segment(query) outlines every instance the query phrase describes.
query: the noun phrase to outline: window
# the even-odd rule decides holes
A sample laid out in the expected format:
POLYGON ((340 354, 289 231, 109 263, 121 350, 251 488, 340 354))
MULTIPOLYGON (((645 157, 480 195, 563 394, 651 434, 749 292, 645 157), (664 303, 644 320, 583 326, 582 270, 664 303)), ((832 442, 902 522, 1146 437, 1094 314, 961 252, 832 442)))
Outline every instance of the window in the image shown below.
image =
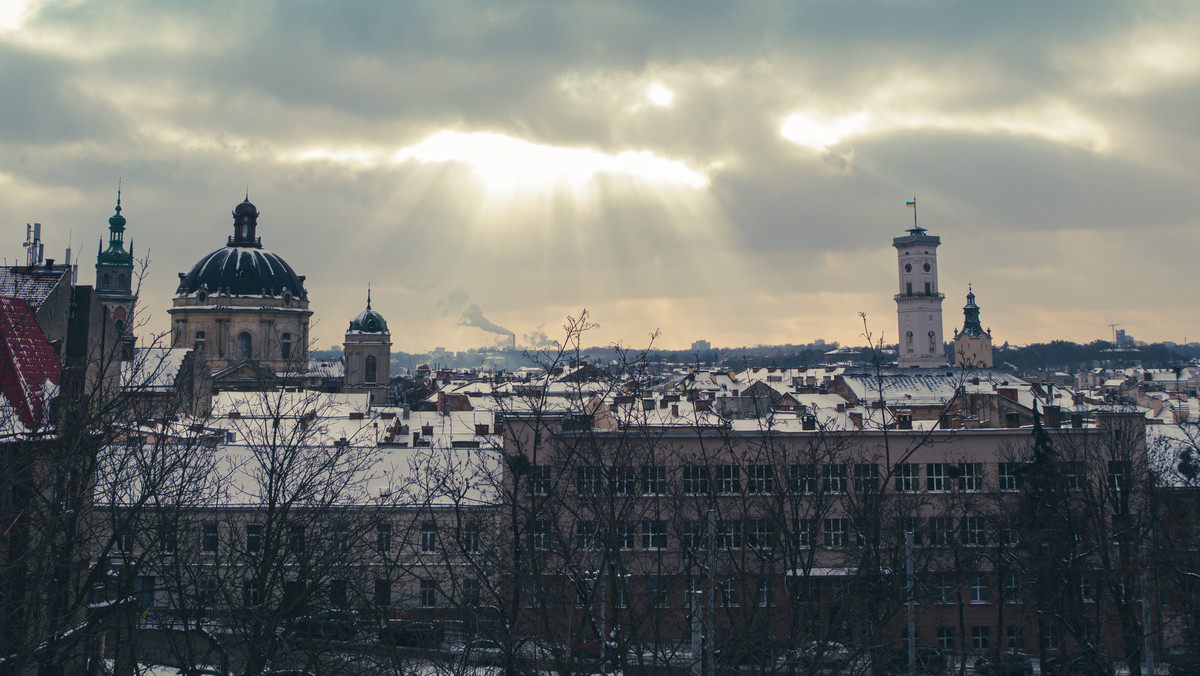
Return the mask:
POLYGON ((1108 468, 1108 481, 1110 489, 1115 493, 1119 494, 1126 491, 1130 488, 1131 462, 1129 461, 1116 460, 1107 462, 1108 468))
POLYGON ((945 480, 946 476, 945 463, 928 463, 926 467, 926 484, 927 490, 933 492, 946 490, 946 485, 945 480))
POLYGON ((950 517, 931 517, 929 520, 929 544, 933 546, 943 547, 951 545, 954 532, 954 519, 950 517))
POLYGON ((421 579, 419 585, 419 606, 429 608, 437 606, 437 588, 434 580, 425 579, 421 579))
POLYGON ((952 604, 956 602, 956 594, 957 590, 954 578, 950 573, 937 573, 934 577, 934 584, 935 602, 941 604, 952 604))
POLYGON ((879 489, 879 469, 877 464, 871 463, 859 463, 854 465, 854 475, 855 491, 858 495, 876 493, 879 489))
POLYGON ((1019 574, 1015 572, 1007 572, 1003 575, 1004 597, 1004 603, 1019 603, 1021 600, 1021 587, 1019 574))
POLYGON ((809 548, 814 546, 816 535, 818 531, 817 519, 811 518, 798 518, 796 521, 796 530, 795 534, 796 544, 797 548, 809 548))
POLYGON ((940 625, 937 629, 937 646, 940 650, 947 651, 951 651, 955 650, 955 643, 954 628, 940 625))
POLYGON ((685 579, 684 596, 684 606, 689 609, 694 607, 702 598, 700 595, 702 592, 701 578, 698 576, 691 576, 685 579))
POLYGON ((467 522, 462 525, 461 532, 461 546, 463 551, 472 553, 480 551, 480 525, 475 522, 467 522))
POLYGON ((533 526, 533 547, 535 550, 544 551, 549 549, 551 528, 549 520, 535 520, 533 526))
MULTIPOLYGON (((932 353, 936 352, 936 333, 931 329, 928 333, 929 343, 929 352, 932 353)), ((929 295, 928 282, 927 284, 926 295, 929 295)))
POLYGON ((283 359, 290 359, 291 355, 292 339, 291 334, 286 332, 282 334, 281 341, 281 355, 283 359))
POLYGON ((913 463, 901 463, 896 466, 895 479, 895 488, 897 492, 917 492, 920 488, 920 473, 919 464, 913 463))
POLYGON ((382 609, 390 608, 391 604, 391 583, 389 579, 377 578, 374 582, 374 590, 373 603, 375 608, 382 609))
POLYGON ((1061 464, 1065 484, 1068 490, 1076 491, 1080 490, 1081 486, 1083 470, 1082 463, 1077 461, 1068 461, 1061 464))
POLYGON ((963 544, 969 546, 981 546, 986 545, 986 517, 979 517, 967 516, 963 518, 963 544))
POLYGON ((1022 469, 1022 463, 1000 462, 998 466, 999 489, 1003 491, 1017 491, 1023 489, 1024 485, 1024 475, 1022 469))
POLYGON ((580 520, 576 522, 576 547, 580 550, 591 550, 598 549, 598 544, 596 538, 596 526, 594 521, 588 520, 580 520))
POLYGON ((775 536, 774 531, 774 522, 766 518, 753 518, 748 521, 748 544, 752 549, 761 550, 768 550, 773 548, 775 536))
POLYGON ((594 495, 602 493, 602 479, 601 468, 597 466, 588 465, 576 466, 576 487, 578 495, 594 495))
POLYGON ((690 520, 682 523, 680 529, 680 544, 685 550, 694 551, 704 548, 706 527, 703 522, 695 520, 690 520))
POLYGON ((842 493, 846 491, 847 477, 847 468, 845 464, 827 464, 823 466, 823 488, 826 493, 842 493))
POLYGON ((425 522, 420 526, 419 541, 419 551, 424 554, 435 553, 437 550, 437 544, 438 536, 437 527, 434 522, 425 522))
POLYGON ((657 608, 669 608, 669 578, 658 576, 650 576, 647 581, 648 596, 651 606, 657 608))
POLYGON ((848 519, 842 518, 826 518, 824 521, 824 543, 826 547, 838 548, 846 546, 846 535, 848 528, 848 519))
POLYGON ((261 552, 262 546, 262 536, 263 530, 261 525, 245 525, 245 551, 249 554, 257 554, 261 552))
POLYGON ((217 550, 217 526, 210 521, 205 524, 200 524, 200 554, 216 554, 217 550))
POLYGON ((250 333, 243 331, 237 335, 237 351, 236 353, 237 359, 250 359, 252 356, 252 338, 250 333))
POLYGON ((199 607, 204 608, 211 608, 215 606, 218 596, 218 586, 216 578, 208 575, 204 575, 199 578, 197 584, 197 594, 199 607))
POLYGON ((461 599, 463 604, 469 607, 478 607, 481 603, 482 590, 480 580, 476 578, 465 578, 462 584, 462 594, 461 599))
POLYGON ((685 495, 704 495, 709 492, 708 479, 708 471, 707 467, 691 465, 687 465, 682 468, 682 490, 685 495))
POLYGON ((1062 634, 1061 627, 1055 624, 1046 624, 1041 627, 1040 636, 1042 647, 1046 650, 1060 650, 1062 647, 1062 634))
POLYGON ((1090 575, 1084 573, 1079 580, 1080 600, 1084 603, 1094 603, 1095 599, 1095 591, 1092 579, 1090 575))
POLYGON ((978 491, 983 489, 983 467, 982 463, 961 463, 959 466, 959 489, 963 491, 978 491))
POLYGON ((347 582, 345 579, 331 579, 329 589, 329 597, 330 605, 336 608, 343 608, 348 605, 347 582))
POLYGON ((756 599, 756 605, 759 607, 773 607, 775 604, 775 591, 773 582, 771 578, 766 576, 761 576, 758 580, 756 599))
POLYGON ((817 488, 817 476, 815 465, 811 464, 792 464, 791 469, 792 487, 794 492, 798 494, 811 494, 816 492, 817 488))
POLYGON ((334 552, 344 553, 349 551, 350 547, 350 534, 348 526, 342 524, 338 524, 333 527, 332 534, 332 540, 331 545, 334 552))
POLYGON ((650 550, 667 549, 667 523, 663 520, 648 520, 642 522, 642 545, 643 549, 650 550))
POLYGON ((531 490, 534 495, 539 496, 547 496, 551 493, 552 487, 552 472, 550 466, 533 466, 531 480, 531 490))
POLYGON ((290 550, 294 553, 302 553, 305 548, 305 526, 301 524, 294 524, 289 527, 289 534, 288 545, 290 550))
POLYGON ((971 628, 972 634, 972 646, 975 651, 983 652, 990 650, 990 626, 974 626, 971 628))
POLYGON ((913 537, 913 546, 920 546, 922 543, 921 538, 920 517, 901 517, 901 528, 902 530, 900 543, 904 544, 904 535, 911 533, 913 537))
POLYGON ((166 555, 170 555, 176 553, 177 549, 177 532, 174 524, 165 524, 160 530, 158 540, 158 548, 159 552, 166 555))
POLYGON ((735 465, 717 465, 716 470, 717 493, 724 495, 732 495, 740 493, 741 489, 740 474, 740 468, 735 465))
POLYGON ((1024 626, 1016 625, 1009 625, 1006 627, 1007 641, 1007 648, 1010 650, 1019 651, 1025 649, 1025 637, 1024 626))
POLYGON ((206 335, 204 331, 197 331, 195 334, 194 349, 198 352, 203 352, 205 345, 206 335))
MULTIPOLYGON (((932 283, 928 281, 924 282, 925 291, 925 295, 927 296, 932 294, 931 284, 932 283)), ((931 331, 931 336, 933 335, 931 331)))
POLYGON ((120 554, 129 554, 133 552, 134 537, 132 532, 123 530, 114 536, 113 547, 113 552, 120 554))
POLYGON ((739 520, 716 520, 716 544, 718 548, 725 549, 740 549, 742 545, 742 522, 739 520))
POLYGON ((391 524, 376 524, 376 551, 380 554, 387 554, 391 549, 391 524))
POLYGON ((665 495, 667 492, 666 477, 666 466, 652 465, 642 467, 642 493, 645 495, 665 495))
POLYGON ((719 582, 718 589, 722 606, 728 608, 740 606, 740 598, 739 585, 740 579, 724 579, 719 582))
POLYGON ((769 465, 750 465, 748 468, 748 477, 747 492, 754 494, 771 494, 774 490, 774 484, 773 467, 769 465))
POLYGON ((636 531, 633 523, 628 521, 618 521, 615 525, 615 534, 617 541, 617 546, 623 550, 630 550, 634 549, 636 541, 636 531))
POLYGON ((373 355, 367 355, 364 360, 364 382, 367 384, 375 384, 377 381, 377 358, 373 355))
POLYGON ((244 598, 243 598, 245 606, 258 606, 261 602, 261 588, 257 579, 250 578, 244 581, 243 586, 244 598))
POLYGON ((989 599, 988 583, 986 574, 977 574, 971 579, 970 594, 970 603, 987 603, 989 599))
POLYGON ((613 471, 614 493, 617 495, 627 496, 636 494, 639 481, 635 468, 628 466, 614 466, 613 471))

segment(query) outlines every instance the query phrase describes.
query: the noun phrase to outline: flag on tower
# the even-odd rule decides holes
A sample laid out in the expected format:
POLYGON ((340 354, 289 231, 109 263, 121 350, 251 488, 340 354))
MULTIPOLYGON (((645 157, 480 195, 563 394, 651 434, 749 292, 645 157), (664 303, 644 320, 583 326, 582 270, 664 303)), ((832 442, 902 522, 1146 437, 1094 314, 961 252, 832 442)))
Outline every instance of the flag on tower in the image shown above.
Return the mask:
POLYGON ((914 200, 906 202, 906 207, 916 208, 916 203, 915 198, 914 200))

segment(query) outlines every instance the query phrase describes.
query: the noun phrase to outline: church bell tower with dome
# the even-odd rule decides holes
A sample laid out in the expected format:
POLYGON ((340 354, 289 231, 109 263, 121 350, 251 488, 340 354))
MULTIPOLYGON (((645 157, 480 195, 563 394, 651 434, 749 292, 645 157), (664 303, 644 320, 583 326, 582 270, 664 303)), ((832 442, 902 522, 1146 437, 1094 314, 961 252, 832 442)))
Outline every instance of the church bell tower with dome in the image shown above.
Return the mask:
POLYGON ((994 364, 993 346, 990 328, 985 331, 981 325, 979 317, 980 309, 976 303, 973 289, 969 286, 966 304, 963 309, 964 313, 964 325, 961 331, 955 331, 955 358, 956 366, 967 368, 991 368, 994 364))
POLYGON ((370 292, 368 288, 366 309, 351 321, 345 336, 343 355, 345 372, 343 390, 348 393, 369 393, 373 405, 386 404, 390 377, 390 352, 392 344, 387 324, 382 315, 371 308, 370 292))
POLYGON ((95 291, 111 318, 115 327, 122 335, 122 359, 132 359, 134 346, 136 339, 133 333, 134 313, 137 297, 133 289, 134 262, 131 243, 127 251, 124 246, 123 235, 127 221, 121 213, 121 192, 118 188, 115 214, 108 219, 110 235, 107 250, 101 240, 97 255, 95 291))
POLYGON ((225 246, 204 256, 186 273, 179 273, 180 282, 169 313, 172 319, 172 347, 192 348, 203 351, 218 387, 252 389, 300 379, 308 367, 308 331, 311 314, 303 276, 298 275, 280 256, 264 248, 256 232, 259 213, 248 197, 233 209, 233 231, 225 246))

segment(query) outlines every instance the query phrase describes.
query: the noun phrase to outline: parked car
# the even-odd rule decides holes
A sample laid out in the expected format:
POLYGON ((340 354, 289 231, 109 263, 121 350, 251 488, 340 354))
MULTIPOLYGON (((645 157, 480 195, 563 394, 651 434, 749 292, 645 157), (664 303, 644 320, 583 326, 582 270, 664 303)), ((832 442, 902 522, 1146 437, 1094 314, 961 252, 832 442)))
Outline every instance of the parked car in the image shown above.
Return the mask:
POLYGON ((1033 666, 1031 658, 1023 653, 1013 652, 993 653, 977 658, 974 665, 976 673, 985 676, 1033 676, 1033 666))
POLYGON ((843 644, 832 642, 820 642, 814 641, 809 643, 784 650, 777 659, 775 664, 776 670, 794 671, 815 666, 819 668, 841 668, 850 660, 851 650, 843 644))
MULTIPOLYGON (((948 661, 945 655, 938 648, 917 645, 915 657, 915 665, 918 673, 937 674, 943 673, 946 669, 948 661)), ((897 673, 907 673, 909 666, 909 654, 907 648, 903 648, 893 654, 888 665, 891 671, 897 673)))
POLYGON ((325 610, 309 615, 293 618, 284 622, 284 629, 286 633, 299 637, 329 640, 349 641, 358 639, 361 634, 355 614, 345 611, 325 610))
POLYGON ((1050 657, 1042 665, 1041 673, 1050 676, 1115 676, 1115 666, 1112 660, 1097 653, 1092 652, 1050 657))
POLYGON ((382 642, 397 646, 431 649, 437 648, 442 639, 442 628, 436 622, 402 620, 391 620, 379 630, 379 638, 382 642))

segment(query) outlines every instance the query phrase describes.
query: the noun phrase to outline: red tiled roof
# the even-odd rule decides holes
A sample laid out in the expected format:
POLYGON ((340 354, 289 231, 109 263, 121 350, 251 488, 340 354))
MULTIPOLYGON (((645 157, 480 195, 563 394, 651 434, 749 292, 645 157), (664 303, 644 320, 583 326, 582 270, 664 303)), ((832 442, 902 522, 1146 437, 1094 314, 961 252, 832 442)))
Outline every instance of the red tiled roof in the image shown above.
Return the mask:
POLYGON ((0 296, 0 391, 27 429, 41 425, 44 408, 43 396, 46 383, 57 385, 60 374, 60 363, 45 335, 36 321, 29 305, 23 299, 0 296))

